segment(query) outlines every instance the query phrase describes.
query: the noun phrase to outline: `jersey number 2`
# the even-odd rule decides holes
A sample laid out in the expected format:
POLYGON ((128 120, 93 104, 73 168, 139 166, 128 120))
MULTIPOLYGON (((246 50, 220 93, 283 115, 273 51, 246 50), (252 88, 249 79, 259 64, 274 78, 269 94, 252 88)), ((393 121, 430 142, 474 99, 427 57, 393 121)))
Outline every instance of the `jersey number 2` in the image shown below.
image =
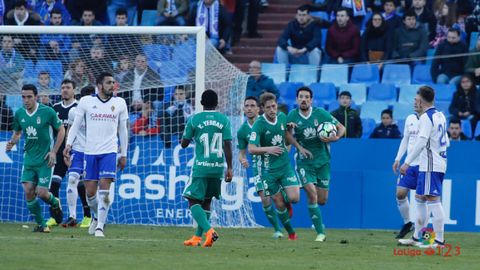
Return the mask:
POLYGON ((446 144, 446 130, 445 128, 442 124, 438 126, 438 131, 440 134, 440 136, 439 140, 440 146, 445 146, 446 144))
POLYGON ((204 133, 199 138, 204 147, 204 157, 209 159, 210 155, 210 154, 218 156, 216 157, 221 159, 223 150, 222 145, 222 133, 214 133, 211 142, 210 142, 208 133, 204 133))

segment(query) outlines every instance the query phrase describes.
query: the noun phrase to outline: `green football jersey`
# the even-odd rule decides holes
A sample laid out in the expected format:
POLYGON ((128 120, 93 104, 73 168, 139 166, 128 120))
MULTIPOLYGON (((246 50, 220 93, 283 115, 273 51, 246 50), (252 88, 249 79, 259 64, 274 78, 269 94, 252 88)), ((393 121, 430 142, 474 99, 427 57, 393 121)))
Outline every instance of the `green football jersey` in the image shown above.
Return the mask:
MULTIPOLYGON (((250 136, 253 126, 250 125, 248 121, 245 121, 242 125, 237 132, 237 139, 238 143, 237 148, 240 150, 247 150, 249 142, 250 136)), ((258 175, 259 169, 258 171, 257 164, 257 158, 261 158, 254 155, 252 155, 252 163, 253 173, 255 176, 258 175)))
POLYGON ((298 143, 313 154, 313 159, 307 159, 297 154, 297 165, 308 164, 314 164, 321 165, 330 162, 330 154, 329 145, 321 141, 317 135, 317 127, 324 122, 332 122, 335 126, 339 122, 328 112, 324 109, 311 107, 310 116, 305 116, 301 113, 299 108, 292 110, 287 117, 287 123, 295 123, 296 127, 294 130, 294 135, 298 143))
POLYGON ((273 123, 267 120, 264 115, 260 116, 253 125, 249 143, 261 147, 278 146, 284 149, 284 151, 281 155, 277 156, 266 154, 262 155, 261 164, 257 165, 262 168, 262 173, 276 173, 281 172, 286 169, 290 169, 288 150, 285 143, 285 135, 287 128, 286 115, 280 111, 277 115, 276 122, 273 123))
POLYGON ((188 121, 183 134, 184 139, 192 140, 193 139, 195 143, 195 158, 192 173, 192 177, 198 177, 219 178, 223 177, 224 169, 224 160, 223 141, 232 139, 230 122, 224 114, 214 111, 204 111, 193 116, 188 121))
POLYGON ((54 144, 53 135, 53 131, 59 129, 63 122, 58 117, 55 111, 50 107, 38 103, 37 110, 30 115, 25 108, 18 109, 15 113, 13 126, 13 130, 18 131, 22 131, 25 135, 24 158, 24 166, 40 166, 46 164, 45 156, 52 149, 54 144))

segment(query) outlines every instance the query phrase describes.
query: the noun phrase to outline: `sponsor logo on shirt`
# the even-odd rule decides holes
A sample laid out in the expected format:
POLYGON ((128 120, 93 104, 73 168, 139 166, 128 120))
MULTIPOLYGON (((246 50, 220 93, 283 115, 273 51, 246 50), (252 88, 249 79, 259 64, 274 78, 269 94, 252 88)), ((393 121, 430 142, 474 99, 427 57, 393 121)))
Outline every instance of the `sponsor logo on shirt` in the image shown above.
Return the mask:
POLYGON ((90 116, 90 120, 94 121, 98 121, 115 122, 117 119, 117 115, 113 114, 105 113, 91 113, 90 116))
POLYGON ((31 126, 28 126, 26 129, 26 131, 28 139, 37 139, 37 132, 35 128, 31 126))

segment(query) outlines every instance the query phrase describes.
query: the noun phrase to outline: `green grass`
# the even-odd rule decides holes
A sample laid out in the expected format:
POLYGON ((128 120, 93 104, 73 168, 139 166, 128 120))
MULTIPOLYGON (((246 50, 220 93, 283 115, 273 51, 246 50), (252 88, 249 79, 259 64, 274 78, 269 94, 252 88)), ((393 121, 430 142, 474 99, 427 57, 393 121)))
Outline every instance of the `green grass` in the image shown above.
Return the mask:
POLYGON ((19 224, 0 223, 0 269, 83 269, 87 270, 130 269, 138 270, 143 269, 224 269, 228 270, 241 269, 255 270, 260 269, 334 269, 338 270, 351 269, 467 269, 478 269, 480 249, 478 234, 468 233, 447 233, 448 242, 461 248, 459 256, 446 257, 438 256, 394 256, 394 248, 398 248, 392 231, 366 230, 327 230, 327 242, 321 243, 313 242, 315 235, 313 230, 303 229, 297 231, 299 238, 296 242, 285 239, 275 240, 270 238, 272 233, 271 229, 239 229, 221 228, 217 230, 221 237, 212 248, 186 247, 182 245, 183 240, 189 238, 194 230, 190 228, 115 225, 107 226, 106 239, 96 239, 88 234, 86 230, 77 228, 72 229, 56 228, 49 234, 31 233, 32 223, 28 229, 19 224))

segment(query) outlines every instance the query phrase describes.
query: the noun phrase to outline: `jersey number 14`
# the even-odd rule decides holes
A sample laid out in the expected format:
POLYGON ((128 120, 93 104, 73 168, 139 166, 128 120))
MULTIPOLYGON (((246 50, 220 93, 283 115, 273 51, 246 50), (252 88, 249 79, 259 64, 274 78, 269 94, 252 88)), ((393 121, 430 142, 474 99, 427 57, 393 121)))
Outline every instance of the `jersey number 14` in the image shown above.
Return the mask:
POLYGON ((209 158, 210 154, 214 155, 218 158, 222 158, 223 154, 222 139, 222 133, 214 133, 211 142, 208 133, 205 133, 200 136, 200 141, 203 145, 204 149, 204 158, 209 158))

